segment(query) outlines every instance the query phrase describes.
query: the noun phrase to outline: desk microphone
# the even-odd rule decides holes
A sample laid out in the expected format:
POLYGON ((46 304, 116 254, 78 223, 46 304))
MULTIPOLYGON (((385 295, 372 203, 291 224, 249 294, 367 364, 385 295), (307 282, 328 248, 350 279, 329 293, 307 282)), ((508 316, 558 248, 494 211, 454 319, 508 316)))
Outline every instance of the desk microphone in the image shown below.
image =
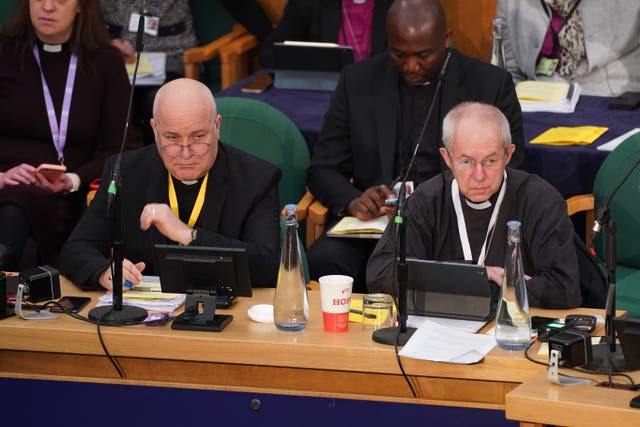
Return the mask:
MULTIPOLYGON (((608 290, 605 311, 605 335, 607 342, 593 346, 593 361, 586 365, 587 369, 608 373, 615 372, 622 372, 627 370, 624 357, 619 346, 616 342, 616 335, 613 321, 616 311, 616 273, 617 255, 616 240, 617 228, 610 211, 610 205, 615 195, 628 179, 640 163, 639 157, 612 190, 602 207, 598 210, 592 231, 592 241, 590 250, 595 256, 595 250, 593 246, 603 226, 606 228, 607 234, 605 265, 608 271, 608 290)), ((607 385, 611 386, 611 377, 607 385)))
POLYGON ((121 223, 117 219, 118 212, 116 208, 117 190, 120 183, 120 173, 122 157, 127 138, 129 124, 132 108, 134 91, 141 53, 143 49, 143 38, 145 23, 145 17, 141 14, 139 18, 136 40, 136 60, 133 74, 125 124, 121 146, 115 161, 107 191, 107 216, 112 222, 112 264, 113 268, 112 275, 112 306, 97 307, 89 311, 89 318, 94 321, 109 325, 120 325, 143 321, 147 316, 146 310, 133 306, 123 306, 122 299, 122 280, 123 244, 121 234, 121 223))
POLYGON ((403 215, 406 201, 406 184, 411 169, 422 141, 423 136, 432 113, 435 103, 438 98, 442 82, 452 53, 451 49, 447 49, 447 53, 437 80, 437 85, 426 116, 414 147, 413 152, 406 166, 402 170, 394 221, 395 228, 394 232, 395 240, 394 269, 396 273, 396 280, 398 284, 398 310, 397 314, 398 326, 379 329, 374 332, 372 337, 375 342, 391 345, 405 345, 414 332, 416 328, 407 328, 407 321, 408 317, 406 307, 407 293, 408 269, 406 259, 406 235, 403 215))

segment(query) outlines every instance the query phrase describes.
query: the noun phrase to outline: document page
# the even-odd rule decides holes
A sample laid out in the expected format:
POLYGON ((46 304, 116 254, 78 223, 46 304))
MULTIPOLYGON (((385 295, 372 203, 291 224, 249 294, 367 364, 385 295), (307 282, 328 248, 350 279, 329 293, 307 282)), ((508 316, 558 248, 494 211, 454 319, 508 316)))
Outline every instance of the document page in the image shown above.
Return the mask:
POLYGON ((416 331, 399 353, 402 356, 424 360, 464 364, 478 363, 496 345, 494 336, 490 335, 467 333, 443 326, 431 321, 425 321, 416 331))

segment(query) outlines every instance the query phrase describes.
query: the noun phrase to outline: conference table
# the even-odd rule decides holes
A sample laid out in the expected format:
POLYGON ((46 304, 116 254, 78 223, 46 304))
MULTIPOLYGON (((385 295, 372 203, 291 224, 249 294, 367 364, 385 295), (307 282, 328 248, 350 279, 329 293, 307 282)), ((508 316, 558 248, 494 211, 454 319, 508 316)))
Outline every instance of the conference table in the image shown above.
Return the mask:
MULTIPOLYGON (((595 175, 609 152, 596 149, 600 145, 633 129, 640 126, 640 110, 608 110, 609 98, 582 95, 573 114, 537 112, 523 113, 523 125, 527 166, 528 171, 542 177, 552 184, 565 198, 574 195, 592 192, 595 175), (608 131, 592 144, 576 146, 556 146, 531 144, 530 141, 549 128, 557 126, 584 126, 587 125, 607 127, 608 131)), ((273 70, 262 70, 215 95, 218 97, 245 97, 259 100, 268 103, 281 111, 295 123, 305 138, 311 153, 321 130, 325 113, 329 107, 331 92, 270 88, 261 93, 244 93, 241 88, 258 75, 273 70)))
MULTIPOLYGON (((403 377, 393 347, 373 342, 370 332, 363 330, 359 324, 351 323, 348 331, 343 333, 323 332, 319 291, 309 290, 311 314, 307 330, 296 333, 278 331, 273 324, 253 322, 246 312, 253 304, 272 303, 274 289, 257 287, 252 298, 241 298, 224 313, 233 315, 233 320, 221 333, 174 330, 169 325, 153 326, 101 327, 99 336, 95 325, 64 315, 52 320, 25 320, 14 316, 0 321, 0 387, 9 386, 35 393, 39 389, 46 390, 54 384, 62 384, 62 391, 54 388, 49 396, 65 395, 73 390, 102 385, 99 389, 80 393, 80 399, 93 392, 98 393, 93 404, 106 400, 111 387, 118 387, 115 400, 138 387, 145 392, 135 393, 138 403, 144 394, 165 401, 168 390, 211 392, 218 398, 222 395, 241 395, 243 400, 254 402, 254 395, 294 399, 300 396, 323 401, 368 405, 367 410, 385 407, 387 411, 400 410, 406 416, 420 410, 444 411, 444 418, 458 421, 483 419, 485 423, 474 421, 474 425, 511 425, 504 417, 506 395, 542 371, 544 367, 526 360, 521 352, 510 352, 495 348, 479 363, 469 365, 442 363, 400 357, 407 379, 403 377), (100 343, 100 338, 124 374, 121 378, 100 343), (415 391, 414 397, 406 381, 411 383, 415 391)), ((62 277, 62 295, 79 295, 80 290, 62 277)), ((535 310, 535 314, 563 318, 565 311, 535 310)), ((33 404, 17 394, 13 403, 29 409, 33 404)), ((102 293, 88 292, 93 301, 81 314, 93 307, 102 293)), ((572 313, 596 313, 600 310, 576 309, 572 313)), ((348 411, 355 421, 363 420, 361 413, 356 416, 348 411)))

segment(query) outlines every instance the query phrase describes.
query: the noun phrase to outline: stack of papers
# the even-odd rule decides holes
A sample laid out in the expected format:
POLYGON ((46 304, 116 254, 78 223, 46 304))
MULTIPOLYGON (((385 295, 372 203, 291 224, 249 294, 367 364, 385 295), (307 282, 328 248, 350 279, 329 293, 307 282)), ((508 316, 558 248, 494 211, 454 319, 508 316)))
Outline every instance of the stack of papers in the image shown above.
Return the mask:
POLYGON ((418 328, 413 335, 399 353, 401 356, 424 360, 464 364, 478 363, 482 358, 495 347, 495 339, 492 335, 475 334, 463 332, 429 321, 425 321, 418 328))
POLYGON ((523 112, 545 112, 568 113, 574 112, 581 92, 580 86, 576 83, 553 82, 537 81, 521 81, 516 86, 516 93, 523 112))
POLYGON ((610 141, 597 147, 597 150, 606 151, 612 151, 619 145, 624 141, 639 132, 640 132, 640 128, 635 128, 630 131, 613 139, 610 141))
MULTIPOLYGON (((156 312, 169 313, 173 312, 185 302, 186 298, 186 294, 161 293, 159 277, 155 276, 144 276, 142 282, 137 286, 128 291, 123 293, 123 304, 140 307, 149 311, 156 312)), ((104 306, 113 304, 113 296, 111 292, 108 292, 100 298, 96 306, 104 306)))
POLYGON ((372 238, 380 238, 390 220, 384 215, 375 219, 367 221, 363 221, 351 216, 346 216, 339 221, 332 229, 327 232, 327 235, 335 237, 349 237, 372 238))
POLYGON ((609 129, 605 127, 587 126, 581 126, 579 127, 555 127, 549 129, 529 142, 532 144, 542 144, 562 146, 575 145, 587 145, 592 143, 609 129))
MULTIPOLYGON (((136 85, 159 85, 163 84, 166 78, 166 53, 162 52, 142 52, 140 55, 140 60, 136 80, 136 85)), ((135 62, 126 64, 127 72, 129 76, 130 82, 132 82, 133 75, 135 68, 135 62)))

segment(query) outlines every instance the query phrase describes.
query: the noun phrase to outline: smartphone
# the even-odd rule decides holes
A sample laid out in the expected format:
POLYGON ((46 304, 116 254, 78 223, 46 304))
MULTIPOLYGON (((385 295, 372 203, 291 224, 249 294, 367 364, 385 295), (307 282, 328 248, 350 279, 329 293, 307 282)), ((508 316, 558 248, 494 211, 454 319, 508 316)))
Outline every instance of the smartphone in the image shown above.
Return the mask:
MULTIPOLYGON (((67 310, 76 313, 86 306, 92 299, 89 297, 67 296, 60 298, 57 302, 63 307, 67 310)), ((50 312, 63 312, 64 310, 56 305, 52 305, 50 308, 50 312)))
POLYGON ((640 92, 624 92, 624 93, 610 101, 608 108, 611 109, 632 110, 636 108, 640 105, 640 92))
POLYGON ((262 93, 273 84, 273 77, 268 73, 264 73, 259 75, 251 81, 241 88, 241 91, 245 93, 262 93))
POLYGON ((570 325, 570 327, 575 329, 584 331, 590 333, 595 330, 597 320, 595 316, 591 315, 577 314, 570 314, 565 317, 565 324, 570 325))
POLYGON ((64 165, 52 164, 43 163, 37 167, 36 172, 43 175, 50 181, 56 180, 59 177, 66 172, 66 168, 64 165))

